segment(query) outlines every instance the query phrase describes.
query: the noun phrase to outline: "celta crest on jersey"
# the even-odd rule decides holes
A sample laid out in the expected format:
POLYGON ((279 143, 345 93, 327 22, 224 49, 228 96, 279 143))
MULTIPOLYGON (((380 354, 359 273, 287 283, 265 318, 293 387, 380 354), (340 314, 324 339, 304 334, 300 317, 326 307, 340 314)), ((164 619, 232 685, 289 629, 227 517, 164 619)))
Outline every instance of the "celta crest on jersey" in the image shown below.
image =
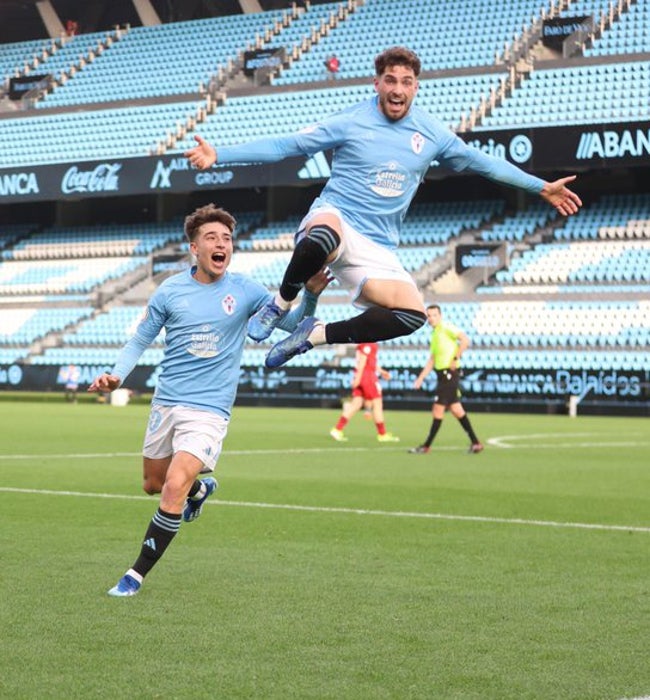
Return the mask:
POLYGON ((235 298, 230 294, 229 294, 222 299, 222 308, 226 314, 231 315, 234 313, 236 302, 235 298))
POLYGON ((411 147, 414 153, 418 154, 422 151, 425 141, 424 137, 418 132, 417 132, 412 135, 411 140, 411 147))

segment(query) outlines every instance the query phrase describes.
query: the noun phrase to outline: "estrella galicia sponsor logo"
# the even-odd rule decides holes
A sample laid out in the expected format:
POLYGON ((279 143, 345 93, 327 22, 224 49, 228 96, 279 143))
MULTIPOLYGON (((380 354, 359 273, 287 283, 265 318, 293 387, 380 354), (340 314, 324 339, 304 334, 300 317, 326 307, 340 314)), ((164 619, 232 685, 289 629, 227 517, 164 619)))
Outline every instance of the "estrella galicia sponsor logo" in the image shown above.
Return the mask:
POLYGON ((183 157, 175 158, 168 161, 158 159, 155 170, 149 185, 150 189, 158 189, 171 188, 172 184, 172 173, 179 171, 188 171, 190 167, 189 161, 183 157))
POLYGON ((188 352, 196 357, 209 358, 216 356, 219 352, 219 342, 221 338, 217 332, 211 328, 209 324, 203 324, 199 330, 190 334, 190 341, 187 348, 188 352))
POLYGON ((65 194, 75 193, 100 192, 115 192, 119 191, 119 172, 122 167, 122 163, 105 163, 96 166, 93 170, 82 170, 76 165, 69 168, 64 175, 61 184, 61 191, 65 194))
POLYGON ((0 177, 0 196, 36 194, 40 192, 37 178, 35 173, 31 172, 18 172, 20 173, 4 174, 0 177))
POLYGON ((368 184, 372 191, 382 197, 392 198, 401 196, 408 187, 410 178, 409 172, 402 165, 395 161, 391 161, 378 167, 370 172, 368 184))
POLYGON ((602 158, 622 158, 626 157, 637 158, 650 155, 650 129, 625 129, 620 132, 613 130, 585 132, 581 134, 575 156, 579 160, 588 160, 595 157, 602 158))

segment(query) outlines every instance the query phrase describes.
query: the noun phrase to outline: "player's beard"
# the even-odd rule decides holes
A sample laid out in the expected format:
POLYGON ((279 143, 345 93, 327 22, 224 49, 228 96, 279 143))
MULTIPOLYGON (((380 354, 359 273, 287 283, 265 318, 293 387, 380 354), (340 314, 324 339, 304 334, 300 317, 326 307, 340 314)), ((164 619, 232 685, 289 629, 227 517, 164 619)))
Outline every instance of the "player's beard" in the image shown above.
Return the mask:
POLYGON ((390 96, 386 96, 384 97, 380 96, 380 106, 383 113, 386 117, 392 121, 397 121, 403 118, 408 113, 411 103, 407 98, 403 98, 399 105, 390 103, 390 96))

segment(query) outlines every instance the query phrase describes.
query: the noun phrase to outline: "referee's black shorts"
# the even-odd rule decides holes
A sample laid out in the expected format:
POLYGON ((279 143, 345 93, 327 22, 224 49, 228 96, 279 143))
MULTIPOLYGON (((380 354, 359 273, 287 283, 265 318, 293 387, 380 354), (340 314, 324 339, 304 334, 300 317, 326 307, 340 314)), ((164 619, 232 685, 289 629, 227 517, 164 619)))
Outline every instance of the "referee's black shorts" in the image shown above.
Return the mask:
POLYGON ((434 398, 434 403, 440 404, 448 406, 461 400, 461 394, 459 386, 460 376, 458 370, 445 369, 440 370, 436 370, 437 380, 436 394, 434 398))

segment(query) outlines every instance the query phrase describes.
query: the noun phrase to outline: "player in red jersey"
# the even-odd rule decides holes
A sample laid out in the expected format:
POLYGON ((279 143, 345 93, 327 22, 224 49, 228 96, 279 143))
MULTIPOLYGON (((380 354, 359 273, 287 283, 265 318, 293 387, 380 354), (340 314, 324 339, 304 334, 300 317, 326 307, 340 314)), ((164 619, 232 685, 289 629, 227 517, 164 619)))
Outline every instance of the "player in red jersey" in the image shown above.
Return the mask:
POLYGON ((331 437, 338 441, 347 441, 343 431, 352 416, 360 410, 366 402, 370 403, 372 415, 377 431, 377 441, 382 442, 398 442, 399 438, 386 431, 384 420, 382 390, 378 377, 386 380, 390 380, 390 373, 379 366, 377 361, 378 343, 358 343, 356 350, 356 363, 354 376, 352 382, 352 400, 344 403, 343 411, 335 427, 330 430, 331 437))

